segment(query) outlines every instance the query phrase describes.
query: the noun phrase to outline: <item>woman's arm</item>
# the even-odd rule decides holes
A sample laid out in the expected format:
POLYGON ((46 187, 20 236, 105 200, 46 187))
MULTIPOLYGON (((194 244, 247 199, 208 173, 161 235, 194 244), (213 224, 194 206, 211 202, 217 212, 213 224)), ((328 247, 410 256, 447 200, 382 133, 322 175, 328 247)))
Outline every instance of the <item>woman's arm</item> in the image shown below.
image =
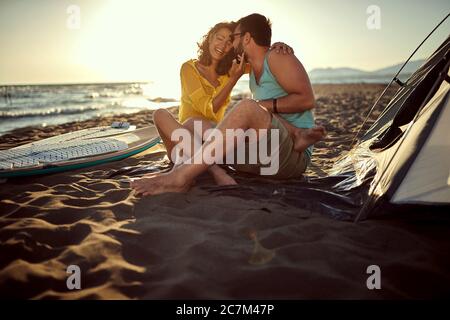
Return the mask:
POLYGON ((271 45, 270 50, 274 50, 278 53, 280 53, 280 51, 284 54, 294 54, 294 52, 293 48, 286 44, 282 42, 277 42, 271 45))
POLYGON ((230 78, 226 85, 218 92, 214 98, 213 97, 212 104, 213 112, 216 114, 226 101, 236 83, 238 79, 232 78, 230 76, 230 78))
POLYGON ((246 63, 245 63, 243 58, 241 57, 239 64, 236 59, 233 61, 232 66, 230 70, 230 78, 228 82, 213 99, 212 104, 214 113, 218 112, 221 107, 225 102, 229 95, 230 95, 233 88, 236 84, 239 79, 245 72, 246 63))
POLYGON ((188 63, 184 63, 181 68, 180 73, 182 96, 187 98, 191 101, 192 107, 196 112, 202 114, 206 118, 214 118, 215 114, 213 113, 212 102, 213 97, 205 91, 201 81, 200 76, 195 69, 195 67, 188 63))

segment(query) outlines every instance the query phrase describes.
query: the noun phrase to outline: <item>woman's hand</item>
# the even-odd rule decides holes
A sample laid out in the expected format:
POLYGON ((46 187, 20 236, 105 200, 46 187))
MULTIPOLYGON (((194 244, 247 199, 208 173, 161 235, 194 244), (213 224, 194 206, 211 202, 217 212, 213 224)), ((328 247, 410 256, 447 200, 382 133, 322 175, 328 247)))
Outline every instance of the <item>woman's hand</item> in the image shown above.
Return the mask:
POLYGON ((234 59, 230 70, 230 78, 234 79, 236 81, 245 73, 245 69, 246 63, 244 58, 244 54, 240 55, 242 56, 238 56, 239 60, 239 62, 238 63, 238 59, 234 59))
POLYGON ((284 54, 293 54, 294 52, 294 51, 291 47, 286 44, 282 42, 275 42, 270 48, 270 50, 276 50, 277 53, 281 52, 284 54))

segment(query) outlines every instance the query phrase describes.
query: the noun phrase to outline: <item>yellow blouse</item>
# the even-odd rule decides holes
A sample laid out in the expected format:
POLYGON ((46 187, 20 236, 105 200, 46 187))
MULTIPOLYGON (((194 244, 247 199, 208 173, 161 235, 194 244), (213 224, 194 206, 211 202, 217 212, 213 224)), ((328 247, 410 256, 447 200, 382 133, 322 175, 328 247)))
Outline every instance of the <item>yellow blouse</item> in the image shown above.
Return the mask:
POLYGON ((180 73, 182 94, 181 98, 181 102, 179 110, 179 121, 182 123, 191 117, 202 117, 214 122, 217 123, 221 121, 223 117, 230 100, 230 94, 226 99, 226 100, 216 113, 214 114, 212 102, 215 97, 223 88, 229 80, 229 75, 218 76, 219 87, 215 87, 206 79, 201 75, 195 65, 196 60, 189 60, 182 65, 180 73))

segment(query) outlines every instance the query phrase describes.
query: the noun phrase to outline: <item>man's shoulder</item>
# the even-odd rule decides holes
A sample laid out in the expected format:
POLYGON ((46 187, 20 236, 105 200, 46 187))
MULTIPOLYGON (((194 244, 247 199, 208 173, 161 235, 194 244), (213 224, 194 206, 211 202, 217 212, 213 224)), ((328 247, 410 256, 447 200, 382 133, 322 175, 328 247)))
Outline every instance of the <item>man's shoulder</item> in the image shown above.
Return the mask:
POLYGON ((274 50, 272 50, 268 53, 267 60, 268 63, 270 68, 274 67, 275 68, 278 66, 282 67, 283 66, 295 63, 300 63, 299 59, 293 53, 291 54, 285 54, 281 52, 278 53, 274 50))

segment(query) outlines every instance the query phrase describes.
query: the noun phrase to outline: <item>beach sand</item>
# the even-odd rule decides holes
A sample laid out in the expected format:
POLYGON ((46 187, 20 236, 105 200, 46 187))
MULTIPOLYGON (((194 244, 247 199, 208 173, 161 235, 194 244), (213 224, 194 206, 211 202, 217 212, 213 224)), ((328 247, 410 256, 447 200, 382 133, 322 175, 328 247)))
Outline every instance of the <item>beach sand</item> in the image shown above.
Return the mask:
MULTIPOLYGON (((237 175, 238 187, 215 188, 209 175, 201 176, 188 194, 166 194, 147 198, 136 197, 129 187, 129 178, 170 168, 164 149, 159 145, 150 150, 125 160, 80 170, 44 176, 7 180, 0 183, 0 298, 68 299, 198 299, 268 298, 307 299, 392 299, 450 297, 450 215, 443 213, 427 211, 386 216, 357 223, 335 219, 306 207, 296 205, 284 184, 237 175), (371 264, 381 267, 381 290, 369 290, 366 285, 367 269, 371 264), (69 275, 66 270, 69 265, 79 265, 81 272, 81 290, 68 290, 66 280, 69 275)), ((305 176, 320 177, 348 150, 355 134, 383 85, 314 85, 318 103, 316 114, 317 123, 324 125, 329 133, 326 139, 316 145, 312 164, 305 176)), ((151 124, 151 111, 120 117, 96 119, 53 127, 20 129, 0 137, 0 150, 73 130, 109 124, 113 121, 128 121, 139 126, 151 124)), ((381 110, 375 110, 372 121, 381 110)))

